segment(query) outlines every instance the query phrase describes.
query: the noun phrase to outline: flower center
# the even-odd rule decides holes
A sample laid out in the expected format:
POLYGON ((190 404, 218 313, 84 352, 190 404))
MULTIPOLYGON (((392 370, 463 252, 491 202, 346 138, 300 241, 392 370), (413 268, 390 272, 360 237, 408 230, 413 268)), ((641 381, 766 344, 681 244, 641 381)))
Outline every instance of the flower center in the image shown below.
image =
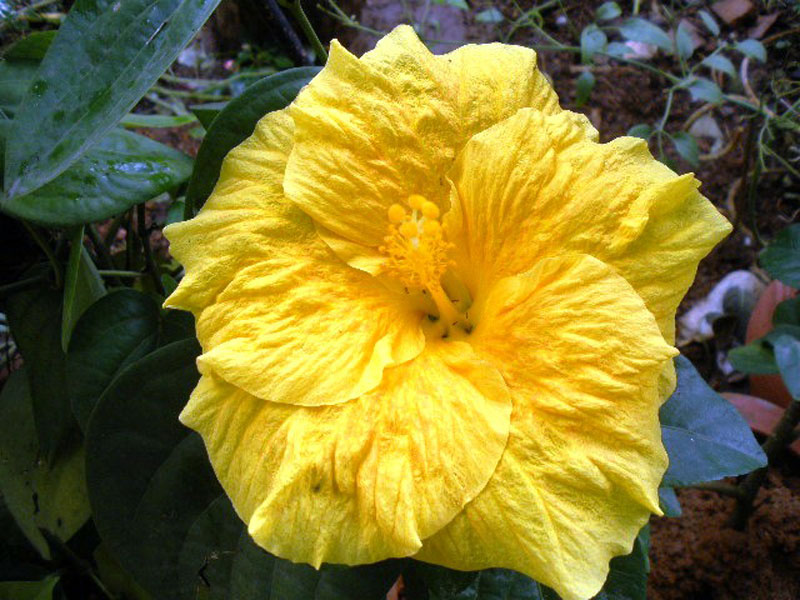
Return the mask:
POLYGON ((390 224, 389 233, 384 239, 385 245, 380 247, 381 252, 389 256, 386 272, 409 289, 420 290, 430 295, 435 305, 439 315, 431 315, 440 322, 445 338, 449 333, 451 327, 458 326, 469 334, 473 325, 459 311, 442 287, 441 279, 451 264, 448 254, 452 245, 445 240, 443 228, 439 220, 440 211, 437 205, 427 200, 422 196, 415 194, 407 198, 408 210, 400 204, 392 204, 388 210, 390 224))

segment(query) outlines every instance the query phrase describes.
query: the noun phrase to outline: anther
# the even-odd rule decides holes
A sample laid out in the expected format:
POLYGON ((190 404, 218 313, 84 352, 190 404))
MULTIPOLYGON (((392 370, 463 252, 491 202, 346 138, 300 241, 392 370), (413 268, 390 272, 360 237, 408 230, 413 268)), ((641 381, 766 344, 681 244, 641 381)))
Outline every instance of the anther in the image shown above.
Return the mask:
POLYGON ((441 225, 438 221, 432 220, 426 220, 423 224, 423 230, 426 235, 435 235, 441 231, 441 225))
POLYGON ((408 239, 414 238, 418 236, 419 232, 418 227, 416 223, 411 221, 405 221, 400 225, 399 230, 402 236, 408 239))
POLYGON ((392 223, 399 224, 405 219, 406 215, 405 209, 399 204, 392 204, 389 208, 388 213, 389 219, 392 223))
POLYGON ((413 194, 408 197, 408 203, 411 208, 415 210, 421 210, 427 201, 424 197, 418 194, 413 194))
POLYGON ((438 206, 432 202, 426 201, 422 206, 421 210, 424 217, 434 220, 439 217, 440 213, 438 206))

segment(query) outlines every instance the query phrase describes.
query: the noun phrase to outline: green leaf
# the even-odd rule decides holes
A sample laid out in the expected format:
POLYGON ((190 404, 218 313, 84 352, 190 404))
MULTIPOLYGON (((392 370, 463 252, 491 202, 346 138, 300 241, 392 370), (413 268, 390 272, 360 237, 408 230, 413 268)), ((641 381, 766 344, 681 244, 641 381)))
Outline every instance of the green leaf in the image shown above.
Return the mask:
POLYGON ((110 217, 173 188, 189 178, 192 167, 192 160, 180 152, 141 135, 123 130, 113 130, 68 170, 49 183, 29 195, 0 198, 0 209, 17 217, 51 226, 68 226, 92 222, 110 217))
POLYGON ((676 517, 681 516, 682 512, 680 502, 674 489, 670 487, 660 487, 658 491, 659 497, 659 504, 661 509, 666 517, 676 517))
POLYGON ((62 293, 44 286, 15 294, 8 299, 6 308, 10 329, 24 359, 32 396, 33 416, 41 452, 48 463, 52 464, 59 450, 75 432, 75 421, 72 415, 66 384, 66 356, 61 348, 62 293))
POLYGON ((167 128, 180 127, 192 123, 197 122, 198 118, 192 115, 169 115, 147 114, 129 113, 120 120, 120 125, 131 128, 167 128))
POLYGON ((650 570, 648 557, 650 532, 649 525, 645 525, 635 540, 633 548, 630 554, 613 558, 610 563, 609 575, 600 593, 596 596, 594 600, 646 600, 646 590, 647 576, 650 570))
POLYGON ((608 42, 605 53, 613 57, 622 58, 627 55, 631 55, 633 51, 629 46, 623 43, 613 41, 609 43, 608 42))
POLYGON ((410 598, 423 597, 426 592, 429 600, 559 600, 559 596, 554 591, 522 574, 511 570, 497 568, 471 572, 462 572, 431 564, 415 561, 410 561, 404 575, 410 598))
POLYGON ((22 60, 41 61, 44 57, 56 34, 56 31, 42 31, 38 32, 34 32, 19 40, 4 51, 3 58, 7 60, 22 60))
POLYGON ((698 14, 703 22, 703 23, 707 29, 712 35, 717 36, 720 34, 720 30, 719 26, 714 18, 711 14, 704 10, 700 10, 698 14))
POLYGON ((593 74, 589 71, 583 71, 576 81, 576 87, 577 91, 576 98, 576 103, 579 107, 584 105, 588 100, 595 85, 596 80, 593 74))
POLYGON ((800 327, 800 296, 783 301, 778 304, 773 315, 772 322, 774 326, 787 325, 791 325, 800 327))
POLYGON ((709 387, 686 358, 679 356, 675 361, 678 380, 677 388, 671 397, 661 408, 662 440, 669 456, 670 463, 662 484, 667 487, 684 486, 716 480, 749 472, 767 465, 766 457, 754 437, 746 421, 733 406, 709 387))
MULTIPOLYGON (((10 117, 15 114, 27 91, 38 67, 38 62, 29 60, 9 60, 0 60, 0 114, 10 117)), ((8 135, 6 131, 4 137, 8 135)))
POLYGON ((582 30, 580 39, 582 63, 587 64, 591 63, 595 52, 603 51, 607 43, 607 38, 604 32, 598 28, 596 24, 590 24, 582 30))
POLYGON ((762 43, 754 39, 746 39, 746 40, 736 43, 734 47, 735 49, 748 57, 761 62, 766 62, 767 58, 766 50, 762 43))
POLYGON ((504 21, 504 17, 498 8, 493 7, 481 11, 476 14, 475 17, 476 22, 488 24, 496 24, 504 21))
POLYGON ((784 383, 792 398, 796 401, 800 400, 800 339, 789 335, 780 335, 774 343, 774 354, 776 362, 784 383))
POLYGON ((737 76, 736 70, 732 62, 728 58, 721 54, 714 54, 703 59, 702 64, 711 68, 725 73, 732 78, 736 78, 737 76))
POLYGON ((771 347, 764 339, 754 341, 747 345, 735 348, 728 352, 728 358, 734 368, 738 371, 749 374, 774 374, 778 373, 778 368, 771 347))
POLYGON ((724 100, 723 95, 716 83, 708 79, 697 77, 692 82, 687 88, 690 93, 693 100, 698 101, 703 101, 715 104, 719 104, 724 100))
POLYGON ((84 453, 82 447, 74 447, 62 452, 50 467, 40 459, 38 443, 33 419, 33 406, 24 366, 11 374, 0 394, 0 490, 7 506, 20 528, 45 559, 50 557, 48 544, 39 529, 45 529, 63 541, 68 541, 88 519, 90 513, 84 478, 84 453))
POLYGON ((200 349, 194 339, 169 344, 127 367, 102 396, 92 414, 87 433, 87 477, 95 524, 110 552, 154 598, 189 599, 194 597, 300 600, 318 599, 345 600, 384 597, 401 570, 397 560, 357 568, 323 567, 322 571, 275 558, 256 547, 219 486, 199 436, 179 424, 178 416, 198 378, 194 361, 200 349))
POLYGON ((620 6, 615 2, 605 2, 596 9, 595 16, 596 20, 601 21, 607 21, 619 17, 622 13, 620 6))
POLYGON ((671 136, 673 145, 680 156, 686 160, 691 165, 696 167, 699 163, 699 150, 695 138, 690 134, 686 132, 677 132, 671 136))
POLYGON ((785 284, 796 288, 800 287, 800 224, 793 224, 779 232, 770 244, 759 254, 759 260, 763 268, 774 278, 779 280, 785 284))
POLYGON ((189 183, 185 201, 192 207, 199 208, 211 193, 218 179, 222 161, 229 151, 252 134, 258 121, 269 112, 284 108, 294 99, 300 90, 320 69, 316 67, 304 67, 287 70, 267 77, 251 85, 239 96, 229 102, 213 121, 198 152, 192 177, 189 183))
POLYGON ((692 37, 689 29, 685 22, 681 21, 679 24, 675 33, 675 40, 676 46, 679 56, 685 60, 691 57, 694 51, 694 47, 692 37))
POLYGON ((69 258, 66 272, 62 313, 62 335, 61 340, 62 348, 66 353, 75 324, 88 307, 106 293, 103 282, 92 260, 83 244, 84 232, 84 227, 80 226, 75 228, 70 241, 71 245, 69 258))
POLYGON ((627 135, 640 138, 648 141, 653 132, 653 127, 648 124, 638 124, 633 126, 628 130, 627 135))
POLYGON ((79 320, 74 330, 67 357, 67 379, 72 409, 79 424, 85 430, 92 410, 98 400, 117 375, 128 366, 155 349, 158 341, 160 312, 158 304, 149 296, 132 289, 121 289, 113 291, 90 306, 79 320))
POLYGON ((25 581, 8 581, 0 582, 0 600, 52 600, 55 587, 58 583, 60 578, 58 575, 52 575, 40 581, 31 582, 25 581))
POLYGON ((190 109, 194 114, 206 130, 210 129, 211 124, 218 114, 227 106, 228 102, 216 102, 190 106, 190 109))
POLYGON ((77 0, 63 23, 44 58, 12 127, 7 146, 5 170, 5 189, 13 199, 40 187, 64 171, 121 119, 153 84, 197 32, 220 0, 77 0))
POLYGON ((619 27, 621 35, 626 39, 639 42, 648 43, 656 46, 669 53, 673 53, 673 45, 670 36, 659 27, 644 19, 636 17, 627 20, 619 27))

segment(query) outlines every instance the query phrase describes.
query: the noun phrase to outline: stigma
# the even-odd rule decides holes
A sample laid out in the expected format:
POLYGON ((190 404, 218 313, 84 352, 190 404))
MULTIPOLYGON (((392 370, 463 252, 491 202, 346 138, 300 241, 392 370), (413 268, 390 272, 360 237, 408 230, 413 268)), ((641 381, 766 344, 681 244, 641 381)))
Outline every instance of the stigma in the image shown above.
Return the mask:
POLYGON ((441 212, 436 204, 417 194, 413 194, 406 199, 405 205, 393 204, 388 208, 389 232, 379 250, 389 258, 385 269, 390 276, 399 281, 409 290, 418 290, 428 294, 436 306, 437 314, 430 315, 438 321, 444 337, 448 336, 452 327, 456 326, 468 333, 473 327, 458 310, 442 287, 441 278, 452 264, 448 254, 453 245, 447 242, 439 217, 441 212))

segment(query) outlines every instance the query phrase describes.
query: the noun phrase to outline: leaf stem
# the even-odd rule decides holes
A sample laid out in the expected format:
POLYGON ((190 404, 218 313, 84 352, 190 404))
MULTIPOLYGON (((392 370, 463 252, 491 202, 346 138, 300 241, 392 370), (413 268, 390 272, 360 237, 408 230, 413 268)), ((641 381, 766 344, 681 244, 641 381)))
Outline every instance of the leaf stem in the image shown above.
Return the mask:
MULTIPOLYGON (((740 485, 741 494, 734 512, 729 522, 731 526, 738 530, 744 530, 750 517, 754 511, 754 502, 759 491, 766 479, 769 467, 767 466, 749 474, 740 485)), ((769 464, 773 463, 778 456, 788 445, 793 439, 793 431, 800 422, 800 401, 795 400, 788 406, 774 430, 763 446, 769 464)))
POLYGON ((98 270, 98 274, 105 277, 119 277, 136 278, 144 276, 146 274, 138 271, 116 270, 110 269, 112 270, 98 270))
POLYGON ((143 249, 147 269, 154 284, 156 290, 161 296, 165 296, 166 292, 162 282, 158 267, 155 262, 150 244, 150 236, 146 226, 145 217, 145 205, 142 203, 137 206, 137 225, 138 233, 143 249))
POLYGON ((58 290, 63 286, 63 276, 60 263, 59 263, 55 254, 50 246, 38 230, 34 226, 23 220, 22 224, 46 255, 52 267, 54 275, 55 286, 58 290))

